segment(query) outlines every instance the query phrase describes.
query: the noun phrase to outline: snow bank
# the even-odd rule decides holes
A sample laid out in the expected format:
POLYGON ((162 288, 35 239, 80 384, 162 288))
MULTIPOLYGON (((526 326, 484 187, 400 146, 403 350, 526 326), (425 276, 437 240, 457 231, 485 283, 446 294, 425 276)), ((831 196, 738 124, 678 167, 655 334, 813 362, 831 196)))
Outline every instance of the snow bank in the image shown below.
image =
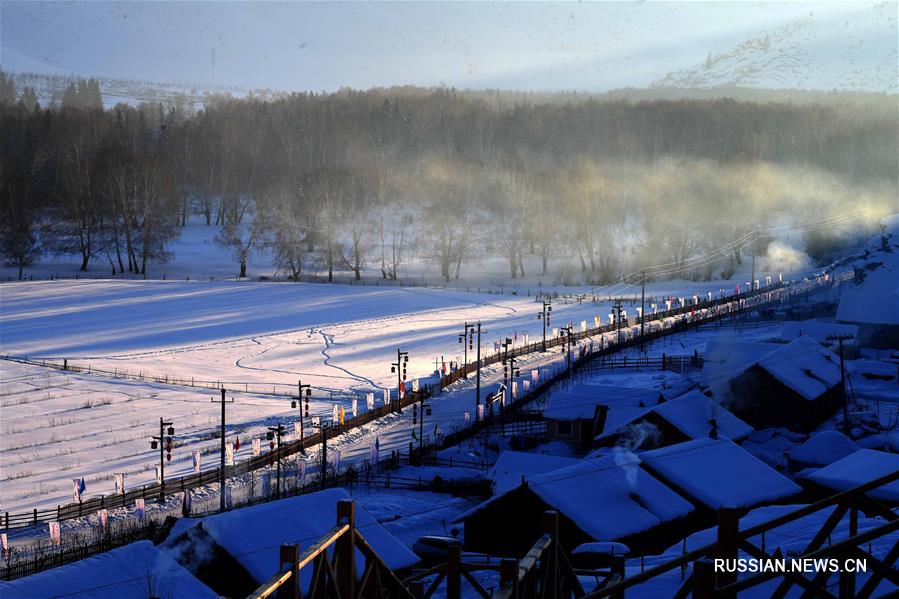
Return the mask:
POLYGON ((154 547, 150 541, 141 541, 73 563, 11 582, 0 582, 0 595, 13 599, 45 599, 49 597, 74 596, 115 599, 152 596, 176 599, 193 599, 214 598, 218 596, 165 553, 154 547))
POLYGON ((702 438, 638 454, 645 466, 662 480, 709 508, 716 510, 721 507, 746 508, 788 497, 801 491, 801 488, 751 454, 729 440, 702 438))

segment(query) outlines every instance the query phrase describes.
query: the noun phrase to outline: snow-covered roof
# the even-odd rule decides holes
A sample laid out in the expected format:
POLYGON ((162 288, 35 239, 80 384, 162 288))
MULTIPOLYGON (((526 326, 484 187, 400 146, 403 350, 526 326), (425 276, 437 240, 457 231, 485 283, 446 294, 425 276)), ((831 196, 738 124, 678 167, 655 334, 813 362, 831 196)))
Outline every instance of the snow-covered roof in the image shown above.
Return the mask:
MULTIPOLYGON (((871 449, 861 449, 839 460, 808 475, 808 479, 834 491, 844 491, 887 475, 891 473, 899 471, 899 454, 895 454, 871 449)), ((895 481, 870 492, 870 496, 877 499, 893 502, 899 502, 899 481, 895 481)))
POLYGON ((737 441, 745 438, 753 431, 752 427, 744 422, 718 403, 697 390, 693 390, 672 400, 661 403, 652 408, 633 412, 633 417, 626 421, 617 421, 614 429, 606 426, 604 432, 595 437, 594 441, 601 441, 622 433, 627 426, 652 415, 664 420, 689 438, 708 437, 712 428, 710 420, 715 418, 719 435, 737 441))
POLYGON ((548 400, 544 412, 544 418, 556 420, 592 419, 597 405, 606 405, 609 409, 606 419, 605 430, 613 430, 623 423, 628 422, 637 415, 645 412, 657 404, 661 396, 661 390, 635 387, 623 387, 600 385, 584 385, 574 389, 553 393, 548 400))
POLYGON ((860 285, 847 284, 841 295, 835 319, 841 322, 882 325, 899 325, 899 252, 895 251, 888 252, 880 250, 878 242, 872 254, 856 265, 864 269, 864 280, 860 285))
MULTIPOLYGON (((352 499, 345 490, 336 488, 244 508, 199 519, 206 533, 245 568, 256 581, 262 582, 277 571, 279 546, 285 543, 298 543, 302 548, 308 546, 336 526, 336 507, 338 500, 352 499)), ((356 527, 378 554, 391 569, 403 568, 418 562, 418 557, 396 539, 371 516, 357 505, 356 510, 356 527)), ((357 551, 357 561, 362 562, 362 556, 357 551)), ((304 572, 304 582, 308 573, 304 572)))
POLYGON ((808 400, 815 400, 841 381, 839 357, 810 337, 802 336, 762 357, 758 362, 758 366, 789 388, 808 400))
POLYGON ((158 549, 149 541, 140 541, 63 566, 10 582, 0 582, 0 596, 19 599, 41 599, 72 596, 117 599, 124 597, 145 597, 152 592, 154 596, 176 599, 215 599, 218 595, 201 582, 164 552, 158 549))
POLYGON ((711 430, 710 419, 715 418, 719 435, 734 440, 739 440, 744 438, 752 432, 753 428, 713 400, 698 391, 693 390, 675 399, 663 403, 655 408, 654 412, 690 438, 701 438, 708 437, 711 430))
POLYGON ((801 488, 748 452, 727 439, 700 438, 682 443, 640 453, 640 457, 646 467, 659 476, 662 481, 671 485, 709 508, 731 507, 742 508, 778 500, 800 492, 801 488))
POLYGON ((707 343, 703 356, 703 369, 700 375, 699 383, 703 388, 714 387, 721 383, 725 383, 738 376, 753 365, 763 356, 779 348, 781 344, 745 340, 735 336, 719 336, 712 339, 707 343))
POLYGON ((854 338, 847 341, 847 343, 857 343, 858 333, 858 328, 856 325, 825 322, 814 320, 806 320, 802 321, 791 321, 785 322, 779 335, 781 339, 788 340, 792 340, 802 336, 808 336, 820 343, 828 343, 827 337, 834 335, 838 335, 842 336, 849 335, 854 338))
MULTIPOLYGON (((526 476, 528 488, 547 504, 560 512, 594 540, 607 541, 619 539, 649 530, 663 523, 685 516, 693 510, 693 506, 650 474, 639 469, 639 461, 634 455, 625 463, 616 463, 615 456, 606 456, 598 459, 582 459, 576 464, 538 475, 526 476)), ((459 521, 478 512, 513 491, 508 491, 490 499, 460 516, 459 521)))
POLYGON ((554 470, 580 462, 578 458, 514 451, 503 451, 486 477, 494 481, 494 493, 499 494, 517 487, 521 484, 522 476, 538 474, 554 470))
POLYGON ((826 466, 855 452, 859 448, 853 441, 838 431, 822 431, 812 434, 806 442, 790 450, 789 457, 792 461, 811 466, 826 466))

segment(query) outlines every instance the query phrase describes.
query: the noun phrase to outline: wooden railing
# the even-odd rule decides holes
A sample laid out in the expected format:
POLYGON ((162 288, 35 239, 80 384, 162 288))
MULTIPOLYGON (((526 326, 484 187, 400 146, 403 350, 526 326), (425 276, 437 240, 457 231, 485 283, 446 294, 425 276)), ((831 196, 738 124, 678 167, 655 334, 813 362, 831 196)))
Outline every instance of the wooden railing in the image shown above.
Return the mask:
POLYGON ((810 580, 798 572, 766 572, 738 579, 736 573, 714 572, 714 559, 736 559, 741 550, 752 558, 771 559, 783 557, 777 552, 769 552, 764 545, 764 535, 776 528, 823 510, 833 510, 800 555, 791 556, 796 559, 841 556, 863 557, 872 569, 871 575, 859 591, 855 591, 856 573, 840 570, 839 575, 840 597, 865 599, 870 596, 885 577, 899 587, 899 575, 893 567, 899 557, 899 539, 881 561, 865 550, 865 544, 899 530, 899 515, 869 496, 871 491, 899 480, 897 471, 744 530, 739 530, 740 511, 732 508, 720 508, 718 517, 717 540, 633 576, 590 593, 586 598, 624 597, 626 590, 651 581, 672 570, 679 569, 684 573, 692 563, 693 568, 673 597, 679 599, 692 595, 698 598, 734 598, 738 593, 778 577, 784 578, 771 597, 785 597, 794 585, 800 585, 808 596, 833 597, 825 584, 834 573, 823 571, 810 580), (848 511, 849 517, 849 537, 837 543, 823 546, 848 511), (859 512, 885 519, 885 524, 858 534, 859 512), (757 535, 763 539, 761 548, 750 541, 757 535))
POLYGON ((274 596, 290 599, 298 599, 303 596, 313 599, 324 598, 351 599, 369 597, 388 597, 400 599, 415 599, 403 583, 381 559, 355 527, 355 503, 350 500, 342 500, 337 503, 337 524, 333 529, 301 553, 298 545, 281 545, 279 571, 248 596, 253 599, 261 599, 274 596), (308 589, 302 589, 301 576, 303 569, 312 566, 311 580, 308 589), (360 551, 366 561, 361 577, 357 581, 356 550, 360 551))

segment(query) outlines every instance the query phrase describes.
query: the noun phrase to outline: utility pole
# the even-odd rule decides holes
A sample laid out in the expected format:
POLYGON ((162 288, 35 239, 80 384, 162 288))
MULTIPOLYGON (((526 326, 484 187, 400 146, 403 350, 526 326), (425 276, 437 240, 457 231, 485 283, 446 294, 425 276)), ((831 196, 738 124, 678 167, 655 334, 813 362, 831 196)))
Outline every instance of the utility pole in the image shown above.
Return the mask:
POLYGON ((560 334, 562 334, 564 339, 563 348, 566 353, 568 376, 570 380, 572 373, 572 365, 571 352, 573 336, 573 332, 572 325, 570 324, 560 330, 560 334))
POLYGON ((284 429, 283 425, 279 423, 276 427, 268 427, 267 439, 271 441, 271 440, 276 438, 277 444, 275 448, 271 448, 275 451, 276 459, 276 498, 280 498, 281 461, 281 438, 284 433, 284 429))
POLYGON ((641 286, 641 301, 640 324, 641 353, 645 351, 644 344, 644 333, 645 311, 645 283, 646 279, 645 268, 642 273, 641 286))
POLYGON ((323 423, 319 423, 318 427, 320 433, 322 445, 321 454, 321 464, 320 487, 323 491, 326 487, 327 459, 327 432, 330 427, 323 423))
MULTIPOLYGON (((226 390, 223 386, 221 389, 221 412, 220 435, 221 439, 220 448, 220 471, 219 475, 220 489, 220 511, 225 512, 225 483, 226 439, 226 417, 225 413, 226 395, 226 390)), ((213 403, 216 400, 212 399, 213 403)), ((233 403, 233 398, 230 403, 233 403)))
POLYGON ((844 357, 843 345, 843 341, 855 338, 850 334, 843 334, 841 335, 829 335, 826 339, 830 341, 837 340, 839 344, 840 367, 841 375, 841 387, 843 408, 844 428, 844 433, 848 436, 850 431, 848 408, 848 397, 846 391, 846 383, 844 357))
POLYGON ((473 342, 472 334, 476 325, 465 322, 463 332, 459 337, 459 342, 463 344, 464 354, 464 378, 468 379, 468 351, 470 350, 473 342))
POLYGON ((481 336, 482 330, 480 321, 478 321, 476 326, 477 338, 477 351, 476 358, 477 362, 476 369, 476 405, 475 418, 477 418, 477 410, 480 405, 481 372, 481 336))
POLYGON ((430 415, 430 405, 424 403, 425 399, 425 395, 423 393, 419 395, 419 405, 413 404, 413 431, 416 424, 416 419, 419 427, 418 442, 419 440, 419 465, 423 465, 423 423, 425 414, 425 410, 427 407, 428 415, 430 415))
POLYGON ((151 449, 159 448, 160 456, 160 495, 159 500, 161 504, 165 502, 165 480, 164 469, 166 458, 170 462, 173 441, 172 437, 174 434, 173 422, 167 422, 160 416, 159 423, 159 436, 155 436, 151 437, 151 449), (168 427, 168 437, 166 437, 166 427, 168 427))
POLYGON ((305 455, 305 448, 303 444, 304 440, 304 419, 309 417, 309 398, 312 393, 311 385, 303 385, 299 379, 298 382, 298 400, 290 402, 292 408, 300 407, 300 451, 305 455), (306 389, 305 396, 305 407, 303 403, 303 390, 306 389))
POLYGON ((407 352, 402 352, 398 347, 397 352, 397 362, 391 364, 391 373, 396 373, 397 377, 398 393, 397 412, 402 414, 402 397, 404 394, 404 383, 407 377, 407 365, 409 356, 407 352))
POLYGON ((551 302, 542 301, 542 311, 538 315, 538 319, 543 320, 543 340, 542 351, 547 351, 547 340, 546 342, 547 327, 550 323, 552 309, 551 302))

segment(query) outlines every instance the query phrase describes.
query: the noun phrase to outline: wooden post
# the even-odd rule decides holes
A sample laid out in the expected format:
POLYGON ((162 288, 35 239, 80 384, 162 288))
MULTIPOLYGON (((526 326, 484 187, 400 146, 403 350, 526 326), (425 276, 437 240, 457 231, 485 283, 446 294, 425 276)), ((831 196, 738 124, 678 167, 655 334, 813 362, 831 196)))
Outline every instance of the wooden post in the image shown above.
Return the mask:
POLYGON ((448 546, 447 557, 446 582, 446 599, 460 599, 461 595, 461 547, 457 545, 448 546))
POLYGON ((278 597, 282 597, 286 599, 300 599, 300 586, 298 565, 300 553, 298 544, 285 544, 280 546, 280 571, 290 570, 291 576, 287 588, 278 593, 278 597))
MULTIPOLYGON (((736 508, 722 507, 719 510, 716 557, 720 559, 736 560, 738 556, 739 512, 736 508)), ((718 573, 717 579, 719 588, 737 581, 737 572, 725 572, 718 573)), ((720 595, 724 598, 736 598, 736 593, 720 595)))
POLYGON ((694 561, 693 583, 693 599, 713 599, 715 596, 715 578, 713 561, 706 559, 694 561))
POLYGON ((558 587, 560 578, 559 573, 559 556, 558 533, 559 515, 557 511, 552 510, 548 510, 543 513, 542 526, 542 533, 551 535, 552 541, 549 550, 550 553, 543 559, 546 570, 544 576, 544 596, 555 597, 560 595, 558 587))
POLYGON ((513 558, 503 558, 500 563, 500 589, 513 588, 512 597, 518 597, 517 581, 518 577, 519 561, 513 558))
POLYGON ((337 560, 336 584, 340 597, 354 597, 356 573, 355 564, 355 503, 351 500, 340 500, 337 504, 337 525, 349 524, 349 530, 335 541, 335 556, 337 560))

